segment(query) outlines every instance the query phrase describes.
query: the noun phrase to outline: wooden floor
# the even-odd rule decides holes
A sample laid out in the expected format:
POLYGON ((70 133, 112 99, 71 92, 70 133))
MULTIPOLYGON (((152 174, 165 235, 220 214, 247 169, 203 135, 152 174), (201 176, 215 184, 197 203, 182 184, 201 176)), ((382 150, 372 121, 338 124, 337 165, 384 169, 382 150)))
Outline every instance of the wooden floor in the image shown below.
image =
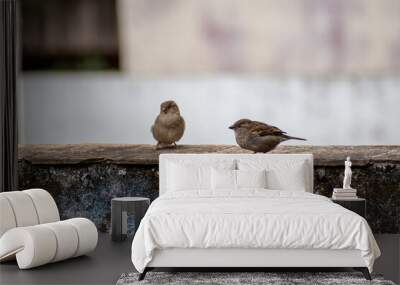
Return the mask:
MULTIPOLYGON (((28 270, 19 270, 15 262, 11 262, 0 264, 0 285, 29 284, 35 285, 41 284, 115 284, 119 277, 122 273, 134 271, 130 256, 131 239, 120 243, 112 242, 108 234, 100 234, 98 247, 94 252, 88 255, 28 270)), ((393 281, 398 284, 400 280, 400 235, 375 235, 382 252, 382 257, 376 261, 375 272, 382 274, 388 279, 393 281)))

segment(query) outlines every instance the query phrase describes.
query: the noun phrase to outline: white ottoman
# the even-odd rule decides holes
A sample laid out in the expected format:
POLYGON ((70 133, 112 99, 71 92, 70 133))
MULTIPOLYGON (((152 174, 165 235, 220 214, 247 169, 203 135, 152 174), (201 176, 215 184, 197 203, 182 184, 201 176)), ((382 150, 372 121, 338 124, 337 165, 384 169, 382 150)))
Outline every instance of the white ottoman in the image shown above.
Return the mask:
POLYGON ((42 265, 51 262, 55 262, 89 253, 95 249, 98 241, 98 234, 95 225, 90 220, 83 218, 75 218, 63 221, 59 221, 59 212, 53 199, 47 191, 40 189, 31 189, 31 190, 8 192, 0 193, 0 261, 10 260, 16 258, 18 265, 20 269, 26 269, 42 265))

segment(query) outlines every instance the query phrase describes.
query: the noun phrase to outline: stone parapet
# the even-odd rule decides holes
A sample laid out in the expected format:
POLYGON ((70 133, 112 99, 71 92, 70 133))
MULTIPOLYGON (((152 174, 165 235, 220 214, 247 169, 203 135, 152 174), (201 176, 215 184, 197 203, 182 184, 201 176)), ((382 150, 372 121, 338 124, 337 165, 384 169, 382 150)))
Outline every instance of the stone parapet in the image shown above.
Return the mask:
MULTIPOLYGON (((175 149, 156 151, 154 146, 148 145, 81 144, 73 145, 19 145, 19 189, 36 188, 44 188, 52 194, 56 201, 63 219, 79 216, 87 217, 93 220, 100 230, 107 231, 110 225, 110 203, 112 197, 127 196, 143 196, 155 199, 158 195, 158 157, 160 153, 172 152, 177 153, 249 153, 236 146, 228 145, 182 145, 175 149)), ((400 146, 280 146, 272 153, 312 153, 314 157, 314 192, 323 195, 330 197, 334 187, 340 187, 343 179, 344 160, 347 155, 351 156, 353 164, 353 173, 352 186, 358 189, 358 195, 367 199, 367 219, 374 233, 400 233, 400 146)))

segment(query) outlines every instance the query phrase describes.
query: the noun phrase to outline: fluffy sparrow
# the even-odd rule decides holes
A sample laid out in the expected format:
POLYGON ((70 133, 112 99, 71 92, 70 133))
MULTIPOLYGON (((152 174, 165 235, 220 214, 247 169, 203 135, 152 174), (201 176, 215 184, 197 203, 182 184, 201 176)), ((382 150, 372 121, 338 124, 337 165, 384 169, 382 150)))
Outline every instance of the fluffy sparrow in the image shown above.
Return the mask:
POLYGON ((160 109, 160 113, 157 117, 151 129, 153 136, 157 142, 156 148, 159 149, 167 147, 172 147, 176 146, 176 142, 180 140, 184 134, 185 126, 185 122, 183 118, 180 114, 179 108, 177 104, 173 101, 166 101, 161 104, 160 109))
POLYGON ((264 153, 268 152, 272 150, 278 145, 282 142, 291 139, 300 140, 304 140, 306 139, 295 137, 289 136, 283 131, 276 127, 260 122, 247 119, 240 119, 228 128, 234 130, 235 134, 236 142, 241 148, 253 151, 256 153, 259 152, 264 153))

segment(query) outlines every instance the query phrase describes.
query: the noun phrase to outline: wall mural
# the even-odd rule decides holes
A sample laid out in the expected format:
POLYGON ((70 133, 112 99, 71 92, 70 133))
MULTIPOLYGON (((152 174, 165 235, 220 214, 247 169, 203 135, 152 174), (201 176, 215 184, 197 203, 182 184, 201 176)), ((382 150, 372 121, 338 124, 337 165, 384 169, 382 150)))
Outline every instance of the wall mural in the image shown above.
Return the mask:
POLYGON ((263 0, 242 1, 236 0, 119 0, 118 5, 121 47, 121 65, 125 70, 134 74, 203 73, 225 72, 230 73, 269 73, 334 74, 338 73, 353 74, 387 73, 400 70, 400 0, 333 0, 325 1, 313 0, 285 1, 263 0))

